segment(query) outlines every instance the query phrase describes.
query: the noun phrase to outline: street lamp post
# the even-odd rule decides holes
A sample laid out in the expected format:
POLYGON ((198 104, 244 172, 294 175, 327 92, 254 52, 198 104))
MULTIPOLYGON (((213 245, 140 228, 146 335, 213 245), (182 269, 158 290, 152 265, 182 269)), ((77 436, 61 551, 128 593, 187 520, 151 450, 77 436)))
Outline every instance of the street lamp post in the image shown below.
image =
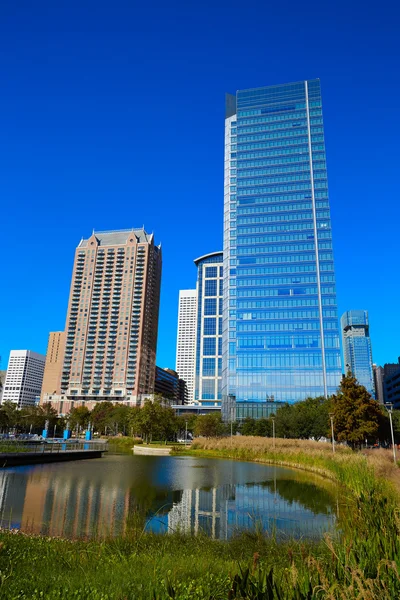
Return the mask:
POLYGON ((333 423, 334 413, 329 413, 329 415, 331 423, 331 428, 332 446, 332 452, 335 453, 335 444, 334 431, 334 427, 333 423))
POLYGON ((187 445, 187 432, 188 422, 186 419, 185 424, 185 448, 187 445))
POLYGON ((391 434, 394 464, 396 464, 396 449, 394 441, 394 436, 393 425, 392 416, 393 405, 394 404, 390 403, 384 405, 387 408, 389 415, 391 434))

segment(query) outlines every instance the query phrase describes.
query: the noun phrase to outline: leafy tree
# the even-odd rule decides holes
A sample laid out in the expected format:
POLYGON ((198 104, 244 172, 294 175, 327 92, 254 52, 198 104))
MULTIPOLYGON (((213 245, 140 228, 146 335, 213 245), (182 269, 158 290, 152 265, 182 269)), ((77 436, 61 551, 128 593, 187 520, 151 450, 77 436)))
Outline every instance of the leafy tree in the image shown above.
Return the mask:
POLYGON ((125 434, 129 429, 129 417, 131 409, 125 405, 120 403, 114 404, 114 409, 111 416, 111 421, 115 436, 119 433, 125 434))
POLYGON ((73 407, 70 412, 68 417, 69 425, 71 429, 75 429, 77 426, 83 429, 87 427, 90 420, 91 413, 86 406, 80 406, 78 407, 73 407))
POLYGON ((318 397, 316 398, 309 398, 293 405, 294 415, 294 420, 296 424, 297 437, 301 439, 308 439, 313 438, 317 440, 327 435, 329 428, 329 404, 325 397, 318 397))
POLYGON ((270 419, 262 418, 257 420, 249 417, 247 417, 242 424, 240 428, 241 434, 245 436, 255 436, 268 437, 272 436, 272 423, 270 419))
POLYGON ((373 399, 364 386, 360 385, 356 379, 350 373, 342 378, 337 394, 332 396, 331 401, 331 411, 333 412, 335 437, 339 441, 347 441, 353 448, 360 445, 365 439, 372 438, 376 438, 380 424, 384 418, 383 412, 381 407, 377 401, 373 399))
POLYGON ((295 419, 295 416, 293 408, 294 405, 285 404, 277 410, 275 417, 275 432, 277 437, 286 438, 298 438, 298 431, 295 419))
POLYGON ((15 427, 17 424, 19 413, 16 403, 8 401, 4 401, 1 406, 1 410, 3 414, 3 419, 6 424, 5 426, 10 427, 15 427))
POLYGON ((106 433, 107 428, 112 427, 112 419, 114 408, 113 402, 106 401, 102 401, 97 403, 91 412, 91 421, 93 425, 94 430, 100 433, 106 433))
POLYGON ((40 406, 39 407, 40 411, 38 416, 43 423, 43 428, 45 424, 45 420, 49 422, 49 430, 54 429, 54 427, 58 422, 58 414, 50 402, 47 402, 40 406))
POLYGON ((227 429, 222 420, 220 413, 213 413, 215 414, 199 415, 197 418, 194 430, 195 436, 212 437, 218 437, 224 434, 227 429))

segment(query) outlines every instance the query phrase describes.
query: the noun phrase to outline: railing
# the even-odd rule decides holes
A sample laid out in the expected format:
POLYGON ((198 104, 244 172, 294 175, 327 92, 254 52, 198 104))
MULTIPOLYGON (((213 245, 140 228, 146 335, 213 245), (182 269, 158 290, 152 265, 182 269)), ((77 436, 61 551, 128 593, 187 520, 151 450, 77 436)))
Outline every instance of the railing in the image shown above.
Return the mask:
POLYGON ((63 441, 65 440, 32 441, 12 440, 0 440, 0 455, 8 454, 31 453, 37 454, 52 453, 98 451, 104 452, 108 451, 108 442, 98 441, 89 441, 81 440, 77 441, 73 440, 63 441))

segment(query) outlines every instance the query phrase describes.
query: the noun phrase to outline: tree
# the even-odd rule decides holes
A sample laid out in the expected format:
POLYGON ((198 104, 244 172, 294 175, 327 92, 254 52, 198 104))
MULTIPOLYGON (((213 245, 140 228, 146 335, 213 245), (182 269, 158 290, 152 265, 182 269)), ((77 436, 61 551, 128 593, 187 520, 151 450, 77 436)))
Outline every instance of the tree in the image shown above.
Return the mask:
POLYGON ((298 431, 295 420, 295 416, 293 407, 294 405, 285 404, 277 410, 275 417, 275 431, 277 437, 286 438, 298 438, 298 431))
POLYGON ((112 417, 114 409, 114 405, 108 401, 102 401, 97 403, 91 412, 91 421, 93 425, 95 431, 102 433, 106 433, 106 428, 112 426, 112 417))
POLYGON ((3 419, 5 423, 7 423, 6 427, 16 427, 19 413, 16 403, 8 401, 4 401, 1 406, 1 410, 3 414, 3 419))
POLYGON ((243 422, 240 428, 240 433, 245 436, 253 436, 268 437, 272 436, 272 420, 264 418, 257 419, 247 417, 243 422))
POLYGON ((212 437, 218 437, 226 432, 226 426, 222 423, 221 413, 213 413, 215 414, 199 415, 197 418, 194 430, 195 436, 212 437))
POLYGON ((332 396, 331 401, 331 412, 333 412, 334 426, 334 430, 335 436, 338 441, 346 441, 353 447, 360 446, 363 441, 369 438, 376 438, 380 424, 384 418, 383 412, 381 407, 377 401, 373 399, 364 386, 360 385, 356 379, 350 373, 342 378, 337 394, 332 396))
POLYGON ((312 438, 318 440, 328 434, 329 426, 329 404, 326 398, 322 396, 323 397, 311 398, 311 397, 304 400, 293 405, 294 415, 294 420, 296 424, 297 433, 297 437, 301 439, 308 439, 312 438))
POLYGON ((111 415, 111 420, 115 436, 119 433, 125 434, 129 429, 129 417, 131 410, 128 406, 120 403, 114 404, 114 409, 111 415))
POLYGON ((73 431, 77 426, 84 430, 87 427, 90 420, 91 413, 86 406, 80 406, 78 407, 73 407, 70 412, 68 416, 69 426, 73 431))

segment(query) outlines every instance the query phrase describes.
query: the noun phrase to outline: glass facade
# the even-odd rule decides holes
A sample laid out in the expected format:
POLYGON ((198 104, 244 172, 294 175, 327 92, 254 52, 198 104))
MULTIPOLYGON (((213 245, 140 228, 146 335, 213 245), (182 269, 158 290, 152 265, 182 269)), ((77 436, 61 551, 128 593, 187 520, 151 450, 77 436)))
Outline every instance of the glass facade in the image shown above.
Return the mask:
POLYGON ((341 322, 345 367, 346 372, 350 371, 360 384, 364 386, 373 397, 375 397, 375 389, 373 373, 372 348, 369 332, 369 323, 368 312, 364 310, 351 310, 344 313, 341 318, 341 322))
POLYGON ((223 252, 217 252, 198 258, 195 262, 198 270, 197 287, 197 320, 196 343, 195 380, 195 403, 199 402, 203 406, 220 406, 222 394, 221 388, 222 370, 222 305, 223 283, 223 252))
POLYGON ((235 96, 227 95, 225 128, 224 203, 224 288, 223 351, 223 417, 229 420, 233 408, 239 408, 236 404, 274 401, 295 402, 310 396, 329 395, 336 391, 341 375, 341 364, 332 243, 320 85, 318 80, 240 91, 235 96))

